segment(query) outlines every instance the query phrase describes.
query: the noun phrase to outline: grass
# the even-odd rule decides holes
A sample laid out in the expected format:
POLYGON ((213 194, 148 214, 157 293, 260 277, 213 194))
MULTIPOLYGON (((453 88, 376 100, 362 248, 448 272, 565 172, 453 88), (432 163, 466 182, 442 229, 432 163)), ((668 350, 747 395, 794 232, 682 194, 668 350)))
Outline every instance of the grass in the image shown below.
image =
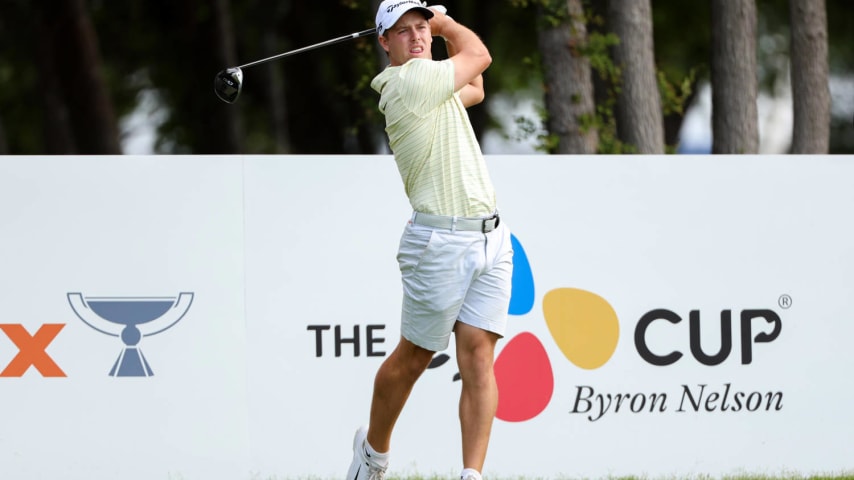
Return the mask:
MULTIPOLYGON (((718 477, 704 475, 684 477, 669 476, 665 477, 633 476, 627 476, 613 477, 615 476, 587 478, 589 477, 528 477, 502 478, 488 477, 487 480, 854 480, 854 472, 834 474, 802 475, 793 474, 791 475, 729 475, 718 477)), ((388 476, 385 480, 447 480, 448 477, 433 475, 435 476, 422 476, 415 475, 411 476, 388 476)))
MULTIPOLYGON (((767 475, 751 475, 753 474, 714 476, 707 475, 677 476, 616 476, 594 477, 571 477, 567 476, 545 477, 495 477, 487 475, 485 480, 854 480, 854 471, 847 472, 807 475, 795 474, 767 475)), ((456 475, 414 475, 387 475, 384 480, 443 480, 454 479, 456 475)), ((290 478, 270 477, 262 480, 327 480, 320 477, 306 477, 290 478)), ((252 480, 261 480, 255 476, 252 480)))

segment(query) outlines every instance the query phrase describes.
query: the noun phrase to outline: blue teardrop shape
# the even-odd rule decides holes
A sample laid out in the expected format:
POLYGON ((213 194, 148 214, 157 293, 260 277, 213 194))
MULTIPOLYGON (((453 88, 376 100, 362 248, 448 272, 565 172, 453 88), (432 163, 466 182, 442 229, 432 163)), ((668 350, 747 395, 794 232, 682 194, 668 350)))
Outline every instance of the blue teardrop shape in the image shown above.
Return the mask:
POLYGON ((526 314, 532 310, 535 298, 534 281, 530 265, 526 254, 521 244, 515 236, 511 234, 511 242, 514 253, 513 256, 513 267, 511 296, 509 310, 509 315, 522 315, 526 314))

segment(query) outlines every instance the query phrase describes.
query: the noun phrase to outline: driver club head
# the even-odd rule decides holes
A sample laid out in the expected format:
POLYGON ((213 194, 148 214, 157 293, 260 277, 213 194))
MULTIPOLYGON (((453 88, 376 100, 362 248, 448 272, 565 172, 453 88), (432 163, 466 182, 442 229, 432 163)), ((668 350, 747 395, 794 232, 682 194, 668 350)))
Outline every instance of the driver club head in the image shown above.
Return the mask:
POLYGON ((242 87, 242 78, 243 80, 242 70, 238 67, 233 67, 220 72, 215 76, 214 85, 214 90, 217 96, 226 103, 234 103, 239 95, 242 87))

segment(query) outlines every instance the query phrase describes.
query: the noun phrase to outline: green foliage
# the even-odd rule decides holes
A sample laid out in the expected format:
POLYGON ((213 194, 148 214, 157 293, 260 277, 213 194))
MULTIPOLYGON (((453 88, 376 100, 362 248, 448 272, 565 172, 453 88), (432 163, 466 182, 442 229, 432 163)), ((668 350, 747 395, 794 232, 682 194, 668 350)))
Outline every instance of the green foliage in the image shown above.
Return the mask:
POLYGON ((615 107, 621 90, 622 78, 622 73, 619 66, 615 65, 610 54, 610 49, 619 44, 620 40, 614 33, 607 33, 591 32, 588 36, 588 42, 582 52, 590 61, 592 71, 601 79, 600 85, 604 86, 606 91, 601 96, 596 108, 595 116, 581 119, 583 129, 597 129, 599 136, 599 143, 597 147, 597 152, 603 154, 612 154, 635 153, 634 147, 619 140, 615 115, 615 107))
MULTIPOLYGON (((675 82, 671 81, 663 70, 657 70, 657 80, 661 101, 662 112, 665 116, 672 115, 677 115, 683 118, 694 92, 694 87, 697 83, 697 69, 691 69, 685 77, 675 82)), ((677 152, 678 145, 665 145, 665 152, 669 154, 673 154, 677 152)))
MULTIPOLYGON (((374 38, 370 37, 286 60, 246 71, 243 95, 236 105, 223 105, 211 94, 212 75, 232 62, 239 64, 372 26, 373 2, 342 0, 330 2, 265 1, 261 0, 225 1, 233 43, 212 33, 218 13, 214 3, 189 0, 82 0, 94 27, 112 108, 122 120, 139 107, 142 92, 156 92, 159 121, 150 121, 149 128, 157 128, 157 153, 205 153, 219 149, 217 130, 224 122, 235 121, 241 137, 240 153, 279 153, 276 137, 283 134, 292 140, 290 153, 374 153, 384 124, 376 108, 377 97, 368 84, 382 66, 374 38), (269 95, 271 82, 282 89, 286 127, 275 127, 273 111, 277 100, 269 95)), ((0 92, 0 120, 10 154, 47 154, 50 129, 55 127, 45 105, 56 99, 48 92, 39 11, 47 3, 24 0, 5 0, 0 26, 0 92)), ((515 0, 492 2, 487 10, 477 0, 458 0, 450 4, 454 18, 476 31, 487 42, 494 59, 484 78, 489 100, 502 96, 542 100, 542 76, 536 30, 568 23, 566 0, 515 0)), ((711 38, 709 2, 693 2, 688 10, 683 0, 656 0, 652 3, 654 43, 663 113, 677 117, 684 114, 700 83, 708 80, 711 38)), ((611 62, 609 51, 618 40, 606 31, 604 19, 590 10, 597 2, 584 1, 588 35, 586 44, 573 46, 588 58, 599 82, 609 89, 598 93, 595 114, 579 120, 583 128, 598 130, 601 153, 624 153, 632 150, 617 140, 613 110, 619 89, 620 70, 611 62)), ((768 89, 787 75, 789 0, 756 0, 761 39, 759 57, 762 87, 768 89)), ((854 18, 851 14, 851 0, 826 0, 831 74, 850 76, 854 70, 854 18)), ((537 139, 541 151, 553 151, 555 137, 541 133, 544 115, 530 119, 517 118, 513 138, 537 139)), ((854 150, 849 114, 832 124, 831 151, 837 153, 854 150)), ((475 131, 494 127, 497 121, 475 117, 475 131)), ((61 81, 66 72, 57 72, 54 81, 61 81)))
MULTIPOLYGON (((597 152, 601 154, 627 154, 636 153, 636 147, 625 143, 619 139, 615 115, 615 110, 622 83, 622 73, 620 67, 614 64, 610 50, 621 42, 615 34, 598 29, 594 29, 587 34, 586 43, 576 46, 576 52, 588 59, 592 70, 599 79, 597 83, 604 91, 597 94, 597 103, 594 115, 585 115, 578 119, 583 132, 594 130, 598 132, 597 152)), ((683 117, 697 80, 698 68, 691 68, 685 76, 679 76, 677 81, 671 81, 664 70, 656 70, 663 115, 677 114, 683 117)), ((557 138, 553 135, 539 134, 537 149, 546 152, 555 152, 557 145, 557 138)), ((588 8, 585 12, 585 20, 588 25, 602 27, 605 23, 604 19, 588 8)), ((534 130, 530 121, 517 118, 517 130, 522 134, 532 134, 534 130)), ((547 124, 548 112, 543 111, 541 117, 543 124, 547 124)), ((676 145, 668 145, 665 149, 670 153, 676 152, 676 145)), ((679 75, 679 71, 675 70, 673 75, 679 75)))
POLYGON ((587 57, 593 70, 597 72, 604 78, 612 78, 619 77, 619 70, 614 64, 610 55, 610 48, 619 44, 620 41, 616 34, 608 33, 591 32, 588 36, 586 45, 579 49, 580 53, 587 57))
POLYGON ((550 27, 556 27, 565 23, 569 18, 569 14, 567 8, 566 0, 511 0, 511 5, 518 8, 537 7, 541 13, 540 17, 544 23, 543 26, 550 27))
POLYGON ((670 81, 665 72, 661 70, 657 70, 657 80, 662 104, 662 108, 664 115, 675 114, 684 115, 688 99, 692 96, 694 85, 696 84, 697 70, 692 69, 687 76, 676 83, 670 81))

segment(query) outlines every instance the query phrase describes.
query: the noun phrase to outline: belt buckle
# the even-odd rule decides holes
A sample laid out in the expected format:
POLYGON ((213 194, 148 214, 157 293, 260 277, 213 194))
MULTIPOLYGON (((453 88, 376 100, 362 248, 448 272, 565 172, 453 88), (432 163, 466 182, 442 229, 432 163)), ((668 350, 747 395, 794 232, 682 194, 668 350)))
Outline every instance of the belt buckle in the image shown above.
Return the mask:
POLYGON ((498 214, 495 214, 491 217, 485 218, 482 220, 482 224, 481 229, 484 234, 488 233, 494 230, 499 225, 500 221, 498 214), (487 223, 494 220, 494 222, 490 224, 487 223))

